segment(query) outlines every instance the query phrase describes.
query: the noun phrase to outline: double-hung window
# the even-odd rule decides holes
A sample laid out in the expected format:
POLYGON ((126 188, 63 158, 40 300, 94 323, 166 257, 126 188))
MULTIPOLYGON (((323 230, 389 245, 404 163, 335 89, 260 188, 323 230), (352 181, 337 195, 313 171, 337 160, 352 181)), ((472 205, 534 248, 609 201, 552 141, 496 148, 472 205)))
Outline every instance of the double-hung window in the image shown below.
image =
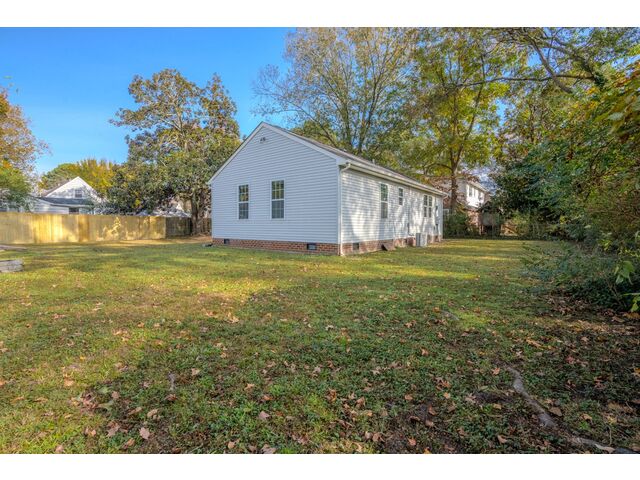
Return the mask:
POLYGON ((238 187, 238 219, 249 219, 249 185, 245 184, 238 187))
POLYGON ((428 218, 432 218, 433 214, 433 196, 429 195, 428 198, 428 218))
POLYGON ((428 205, 428 196, 426 195, 423 196, 422 215, 423 217, 427 217, 428 205))
POLYGON ((380 209, 381 207, 380 214, 382 219, 388 219, 388 185, 381 183, 380 186, 380 209))
POLYGON ((284 219, 285 197, 285 191, 284 180, 277 180, 271 182, 271 219, 284 219))
POLYGON ((83 198, 84 196, 84 192, 82 188, 78 188, 74 189, 74 198, 79 199, 83 198))
POLYGON ((404 189, 400 187, 399 189, 398 187, 398 203, 401 207, 403 205, 404 201, 404 189))

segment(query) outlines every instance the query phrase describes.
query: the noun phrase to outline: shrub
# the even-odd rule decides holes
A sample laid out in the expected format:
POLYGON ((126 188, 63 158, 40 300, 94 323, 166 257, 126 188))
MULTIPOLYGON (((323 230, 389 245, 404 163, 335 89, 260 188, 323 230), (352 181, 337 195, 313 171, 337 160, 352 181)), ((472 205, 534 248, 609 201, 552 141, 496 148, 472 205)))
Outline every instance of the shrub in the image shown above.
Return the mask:
POLYGON ((444 233, 445 237, 465 237, 479 234, 471 224, 468 215, 462 211, 457 211, 459 212, 452 213, 445 217, 444 222, 444 233))
POLYGON ((596 249, 589 250, 575 244, 568 244, 559 252, 554 254, 535 249, 530 249, 531 255, 525 259, 528 272, 541 280, 544 290, 559 293, 603 307, 619 310, 629 310, 637 306, 640 287, 640 260, 631 256, 623 257, 596 249))

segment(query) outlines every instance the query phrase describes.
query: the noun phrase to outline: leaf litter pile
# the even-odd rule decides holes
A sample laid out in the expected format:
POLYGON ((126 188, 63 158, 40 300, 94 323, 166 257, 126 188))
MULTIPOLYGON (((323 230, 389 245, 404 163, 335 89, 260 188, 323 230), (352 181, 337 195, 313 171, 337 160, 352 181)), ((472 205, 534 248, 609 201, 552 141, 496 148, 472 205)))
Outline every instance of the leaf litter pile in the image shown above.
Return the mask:
MULTIPOLYGON (((217 248, 204 249, 195 241, 147 242, 97 245, 32 247, 24 253, 25 272, 0 278, 0 452, 108 452, 225 453, 381 452, 396 453, 563 452, 626 453, 640 450, 638 332, 638 315, 592 310, 560 298, 536 297, 532 282, 522 271, 521 257, 533 242, 453 240, 424 249, 413 248, 346 258, 296 255, 217 248)), ((536 242, 537 248, 557 248, 556 244, 536 242)))

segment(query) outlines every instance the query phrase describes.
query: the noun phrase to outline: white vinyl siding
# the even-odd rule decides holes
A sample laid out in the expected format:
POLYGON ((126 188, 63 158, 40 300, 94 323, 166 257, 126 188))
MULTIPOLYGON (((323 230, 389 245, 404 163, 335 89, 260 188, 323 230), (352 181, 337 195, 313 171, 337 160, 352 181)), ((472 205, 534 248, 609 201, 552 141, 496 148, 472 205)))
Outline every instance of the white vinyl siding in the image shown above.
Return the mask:
MULTIPOLYGON (((342 243, 350 243, 399 238, 405 238, 416 233, 421 233, 425 235, 436 235, 435 218, 428 219, 422 215, 423 196, 424 192, 405 185, 401 186, 392 182, 385 182, 393 192, 396 188, 403 188, 403 205, 400 205, 399 196, 390 195, 388 203, 389 214, 387 219, 381 219, 380 210, 380 179, 370 175, 352 170, 346 170, 341 173, 342 211, 342 243)), ((436 205, 442 205, 441 197, 435 197, 436 205)), ((440 233, 443 227, 440 225, 440 233)))
POLYGON ((235 239, 291 241, 313 243, 338 243, 338 168, 334 159, 267 126, 261 126, 241 148, 232 160, 226 164, 212 181, 212 232, 214 237, 235 239), (284 181, 285 217, 275 222, 272 218, 272 183, 275 179, 284 181), (238 220, 236 210, 237 186, 241 184, 248 184, 250 191, 250 215, 248 220, 238 220))

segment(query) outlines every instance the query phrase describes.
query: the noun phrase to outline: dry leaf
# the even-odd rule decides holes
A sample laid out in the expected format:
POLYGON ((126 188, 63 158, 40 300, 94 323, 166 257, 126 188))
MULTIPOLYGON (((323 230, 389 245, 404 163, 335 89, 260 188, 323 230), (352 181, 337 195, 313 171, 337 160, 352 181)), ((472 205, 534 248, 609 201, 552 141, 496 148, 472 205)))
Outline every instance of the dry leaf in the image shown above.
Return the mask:
POLYGON ((156 408, 151 410, 147 413, 147 418, 153 418, 157 417, 158 411, 158 409, 156 408))
POLYGON ((404 397, 404 399, 408 401, 412 401, 413 399, 412 395, 410 394, 405 394, 404 397))
POLYGON ((500 444, 504 444, 508 442, 508 440, 502 436, 498 434, 497 436, 497 440, 498 440, 500 444))
POLYGON ((120 397, 120 396, 119 392, 115 391, 114 390, 111 394, 111 398, 114 400, 118 400, 120 397))
POLYGON ((55 449, 55 453, 58 454, 60 454, 64 452, 64 448, 63 445, 58 445, 55 449))
POLYGON ((331 402, 335 402, 337 398, 337 391, 333 389, 329 389, 328 393, 326 396, 327 399, 331 402))
POLYGON ((553 414, 560 417, 563 415, 561 409, 557 407, 551 407, 547 410, 553 414))
POLYGON ((171 402, 175 401, 177 398, 177 397, 174 393, 167 395, 165 398, 166 401, 171 402))
POLYGON ((262 448, 262 453, 265 454, 273 454, 276 452, 276 448, 271 447, 267 445, 264 445, 262 448))
POLYGON ((492 373, 494 376, 499 374, 501 370, 499 367, 497 367, 492 370, 492 373))
POLYGON ((132 438, 131 437, 128 441, 123 444, 121 448, 123 449, 127 449, 131 447, 135 444, 135 440, 132 438))
POLYGON ((261 411, 258 416, 259 419, 263 421, 267 421, 266 420, 271 417, 270 416, 267 412, 263 411, 261 411))
POLYGON ((113 437, 120 429, 120 425, 116 423, 115 424, 111 426, 107 432, 107 437, 113 437))
POLYGON ((69 379, 65 379, 64 381, 64 385, 65 387, 69 387, 73 386, 75 382, 73 380, 69 379))
POLYGON ((237 443, 233 441, 229 441, 227 445, 227 448, 230 450, 234 449, 236 444, 237 443))
POLYGON ((148 440, 151 434, 151 432, 145 427, 141 427, 139 431, 140 436, 145 440, 148 440))
POLYGON ((192 368, 191 371, 191 376, 194 377, 199 375, 200 373, 200 369, 192 368))
POLYGON ((415 447, 417 444, 416 440, 412 438, 409 438, 408 441, 408 445, 411 447, 415 447))

